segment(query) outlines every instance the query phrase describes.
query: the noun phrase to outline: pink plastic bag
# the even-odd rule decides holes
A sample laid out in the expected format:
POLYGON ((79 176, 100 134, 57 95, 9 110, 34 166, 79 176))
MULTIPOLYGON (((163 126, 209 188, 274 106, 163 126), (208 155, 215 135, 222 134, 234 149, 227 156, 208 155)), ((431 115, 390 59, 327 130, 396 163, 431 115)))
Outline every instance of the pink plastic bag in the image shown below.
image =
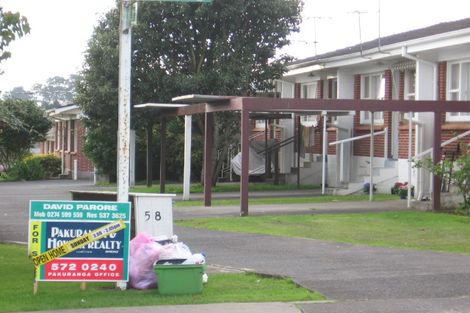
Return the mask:
POLYGON ((148 235, 143 233, 139 233, 130 242, 129 280, 129 283, 132 288, 143 289, 156 288, 157 284, 157 278, 153 268, 155 263, 158 259, 163 250, 161 245, 152 240, 152 238, 148 235))

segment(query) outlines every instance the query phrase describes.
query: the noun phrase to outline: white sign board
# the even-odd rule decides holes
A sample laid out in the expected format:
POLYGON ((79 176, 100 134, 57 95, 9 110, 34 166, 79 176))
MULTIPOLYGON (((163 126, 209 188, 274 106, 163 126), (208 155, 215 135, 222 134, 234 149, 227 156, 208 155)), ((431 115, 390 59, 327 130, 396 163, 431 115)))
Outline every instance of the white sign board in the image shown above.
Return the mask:
POLYGON ((147 194, 139 193, 137 194, 131 194, 134 196, 135 212, 134 210, 135 217, 136 233, 142 232, 155 237, 160 236, 166 236, 170 237, 173 236, 173 225, 172 202, 175 194, 147 194))

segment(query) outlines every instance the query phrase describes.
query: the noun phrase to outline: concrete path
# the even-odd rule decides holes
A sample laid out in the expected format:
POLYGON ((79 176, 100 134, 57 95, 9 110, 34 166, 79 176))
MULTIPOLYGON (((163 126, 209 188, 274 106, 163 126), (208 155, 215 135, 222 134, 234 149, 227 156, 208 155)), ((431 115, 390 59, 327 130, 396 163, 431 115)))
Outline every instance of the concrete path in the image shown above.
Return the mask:
MULTIPOLYGON (((334 243, 324 241, 248 234, 237 234, 179 227, 175 227, 175 232, 194 252, 203 251, 208 255, 208 263, 217 265, 248 269, 264 273, 291 277, 300 284, 325 294, 334 303, 300 303, 222 304, 187 306, 161 306, 146 308, 116 308, 64 311, 56 312, 110 312, 135 313, 143 311, 161 313, 184 312, 242 312, 246 313, 255 312, 302 312, 306 313, 321 312, 358 312, 371 313, 376 312, 397 313, 425 312, 470 313, 470 255, 368 247, 364 246, 334 243)), ((26 241, 29 199, 71 199, 68 190, 75 189, 90 190, 89 182, 51 181, 24 183, 0 183, 0 241, 26 241)), ((320 204, 250 206, 250 214, 265 214, 324 213, 405 209, 403 201, 367 202, 320 204)), ((174 214, 177 219, 195 218, 205 216, 238 216, 239 206, 213 208, 196 207, 188 208, 175 208, 174 214)))

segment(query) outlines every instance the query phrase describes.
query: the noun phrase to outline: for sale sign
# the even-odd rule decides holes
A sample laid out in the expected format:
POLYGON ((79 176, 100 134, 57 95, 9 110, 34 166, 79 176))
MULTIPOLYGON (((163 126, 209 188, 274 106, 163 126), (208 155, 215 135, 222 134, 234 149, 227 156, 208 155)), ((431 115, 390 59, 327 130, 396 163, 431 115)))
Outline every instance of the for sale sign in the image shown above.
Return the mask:
POLYGON ((130 229, 130 203, 111 202, 55 201, 31 201, 30 206, 29 241, 29 254, 36 268, 36 281, 128 281, 128 264, 130 229))

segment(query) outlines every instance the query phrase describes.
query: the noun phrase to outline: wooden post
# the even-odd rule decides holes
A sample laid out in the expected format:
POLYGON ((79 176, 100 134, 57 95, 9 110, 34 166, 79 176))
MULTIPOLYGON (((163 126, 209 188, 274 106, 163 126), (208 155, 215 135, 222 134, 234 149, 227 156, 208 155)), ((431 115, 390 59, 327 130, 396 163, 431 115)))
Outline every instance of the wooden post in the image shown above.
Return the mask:
POLYGON ((165 193, 166 173, 166 118, 162 116, 161 121, 161 129, 160 134, 161 138, 160 153, 160 193, 165 193))
POLYGON ((204 153, 204 204, 207 208, 211 206, 212 192, 212 158, 213 138, 213 134, 214 120, 213 113, 205 113, 205 130, 204 153))
MULTIPOLYGON (((434 165, 439 164, 442 158, 441 149, 442 126, 441 113, 439 110, 434 113, 434 130, 433 153, 433 161, 434 165)), ((433 188, 432 200, 433 210, 438 212, 441 208, 440 202, 441 196, 441 178, 437 175, 433 175, 433 183, 432 190, 433 188)))
POLYGON ((250 131, 249 114, 247 110, 242 109, 241 114, 241 166, 240 189, 240 216, 248 216, 248 194, 249 172, 249 135, 250 131))
POLYGON ((147 125, 146 133, 147 149, 147 153, 146 157, 147 169, 146 167, 147 172, 146 176, 147 182, 147 187, 151 187, 152 186, 152 182, 153 174, 152 176, 153 170, 152 162, 153 146, 153 122, 149 121, 147 125))

